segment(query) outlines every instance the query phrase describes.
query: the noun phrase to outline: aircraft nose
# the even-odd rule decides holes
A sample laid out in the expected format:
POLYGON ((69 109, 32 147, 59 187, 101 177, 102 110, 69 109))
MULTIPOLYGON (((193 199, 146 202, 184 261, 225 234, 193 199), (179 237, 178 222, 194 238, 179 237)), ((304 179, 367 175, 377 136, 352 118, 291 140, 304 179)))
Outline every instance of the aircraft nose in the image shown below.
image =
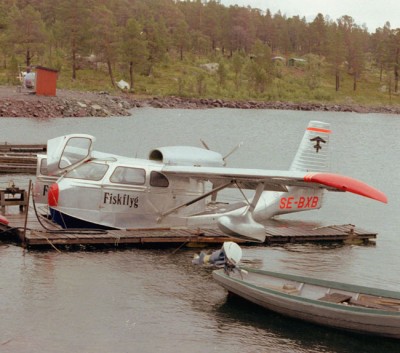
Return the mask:
POLYGON ((48 205, 51 206, 56 206, 58 205, 59 193, 59 189, 58 184, 55 183, 50 186, 48 194, 48 205))
POLYGON ((5 217, 1 215, 0 216, 0 223, 6 225, 10 224, 9 223, 8 219, 5 217))

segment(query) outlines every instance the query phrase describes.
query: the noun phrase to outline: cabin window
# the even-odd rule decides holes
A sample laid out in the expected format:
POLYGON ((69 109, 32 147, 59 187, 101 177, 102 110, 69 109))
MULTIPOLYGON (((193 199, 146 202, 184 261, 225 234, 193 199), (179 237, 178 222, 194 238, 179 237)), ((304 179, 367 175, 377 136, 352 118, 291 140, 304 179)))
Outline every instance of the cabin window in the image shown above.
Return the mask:
POLYGON ((152 170, 150 177, 150 184, 151 186, 160 187, 168 187, 169 185, 169 181, 166 176, 159 172, 153 171, 152 170))
POLYGON ((108 169, 109 166, 105 164, 101 164, 88 162, 89 163, 85 163, 78 167, 72 170, 65 175, 65 178, 69 178, 89 180, 98 181, 102 179, 106 173, 108 169))
POLYGON ((146 174, 144 169, 138 168, 121 167, 117 167, 111 176, 110 179, 111 182, 116 183, 132 185, 143 185, 145 182, 145 178, 146 174))
POLYGON ((47 159, 45 158, 43 158, 40 163, 40 174, 43 175, 50 175, 48 174, 47 163, 47 159))
POLYGON ((88 138, 70 138, 65 147, 60 160, 59 165, 60 168, 63 169, 84 160, 89 154, 90 147, 92 142, 92 140, 88 138))

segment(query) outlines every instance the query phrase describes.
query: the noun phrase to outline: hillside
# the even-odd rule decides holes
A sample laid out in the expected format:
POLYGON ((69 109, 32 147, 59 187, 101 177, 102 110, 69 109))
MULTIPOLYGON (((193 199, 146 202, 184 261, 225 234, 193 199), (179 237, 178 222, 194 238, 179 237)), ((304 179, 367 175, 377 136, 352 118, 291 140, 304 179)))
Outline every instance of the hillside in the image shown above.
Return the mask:
POLYGON ((388 24, 372 33, 345 14, 334 21, 320 13, 310 23, 298 16, 287 17, 279 13, 237 6, 224 6, 218 1, 130 0, 108 0, 97 2, 90 0, 65 1, 36 0, 32 1, 12 1, 0 0, 0 36, 2 63, 0 70, 0 85, 17 85, 16 78, 23 69, 37 65, 56 69, 59 73, 58 88, 76 91, 109 92, 113 95, 118 93, 115 83, 122 79, 130 84, 129 92, 137 97, 174 97, 241 102, 253 101, 259 104, 267 102, 284 102, 290 105, 312 104, 350 106, 396 106, 400 104, 399 91, 400 30, 393 28, 388 24))

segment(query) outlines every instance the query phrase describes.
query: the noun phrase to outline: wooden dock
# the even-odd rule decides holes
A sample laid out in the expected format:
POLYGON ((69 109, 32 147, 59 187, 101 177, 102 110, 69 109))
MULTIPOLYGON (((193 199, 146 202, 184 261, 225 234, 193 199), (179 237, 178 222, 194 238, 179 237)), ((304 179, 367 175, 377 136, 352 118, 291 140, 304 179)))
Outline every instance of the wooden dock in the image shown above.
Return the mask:
MULTIPOLYGON (((33 207, 30 206, 28 214, 24 212, 8 214, 5 215, 9 221, 8 229, 13 229, 8 232, 7 239, 27 248, 59 247, 58 246, 78 248, 87 246, 100 247, 113 247, 130 246, 134 245, 139 246, 169 246, 184 245, 190 247, 201 246, 205 246, 213 244, 221 244, 226 241, 235 241, 239 243, 243 243, 243 241, 237 241, 223 234, 217 229, 182 229, 176 228, 166 229, 120 230, 103 230, 89 229, 85 230, 73 229, 65 230, 42 215, 37 216, 33 207)), ((2 230, 7 231, 4 225, 2 230)))
POLYGON ((14 173, 35 174, 36 170, 37 156, 38 153, 46 153, 47 148, 46 144, 14 144, 0 143, 0 173, 14 173))
POLYGON ((318 227, 314 225, 305 224, 293 226, 294 225, 278 225, 279 221, 273 226, 266 226, 266 232, 267 236, 266 240, 266 244, 292 243, 307 242, 318 242, 325 241, 336 242, 359 243, 361 242, 366 244, 377 237, 377 233, 357 227, 351 224, 337 225, 333 225, 318 227))
MULTIPOLYGON (((226 241, 234 241, 240 244, 257 244, 234 239, 225 235, 216 228, 177 229, 179 228, 163 229, 131 230, 64 230, 43 216, 43 211, 39 212, 41 216, 36 215, 34 208, 30 205, 28 213, 20 212, 7 213, 5 215, 10 222, 8 227, 2 226, 7 236, 2 238, 28 248, 54 248, 63 247, 69 249, 92 247, 153 246, 204 246, 220 244, 226 241)), ((266 238, 265 245, 272 245, 290 243, 321 242, 347 242, 364 244, 376 239, 377 234, 351 225, 337 225, 322 227, 315 227, 315 225, 274 221, 265 227, 266 231, 266 238)), ((0 242, 2 230, 0 224, 0 242)))

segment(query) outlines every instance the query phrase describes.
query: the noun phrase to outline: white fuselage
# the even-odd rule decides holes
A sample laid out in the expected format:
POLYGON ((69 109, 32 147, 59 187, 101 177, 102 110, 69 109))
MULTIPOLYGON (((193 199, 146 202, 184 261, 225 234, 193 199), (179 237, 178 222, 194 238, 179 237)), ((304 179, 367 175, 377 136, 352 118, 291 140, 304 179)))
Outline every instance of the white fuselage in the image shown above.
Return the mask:
MULTIPOLYGON (((184 226, 209 226, 215 224, 221 215, 242 215, 249 207, 242 202, 222 200, 210 204, 211 196, 201 198, 211 187, 209 182, 187 177, 171 176, 167 179, 161 172, 164 164, 147 160, 117 157, 107 160, 95 159, 80 166, 67 173, 57 181, 58 195, 56 204, 51 205, 53 209, 65 215, 106 227, 123 229, 164 228, 184 226)), ((315 209, 320 207, 320 190, 312 189, 296 189, 293 193, 271 192, 263 192, 254 212, 254 219, 259 222, 279 214, 315 209)), ((43 194, 50 188, 44 184, 38 194, 43 194)))
POLYGON ((221 154, 207 149, 188 146, 170 146, 157 148, 151 151, 148 159, 138 159, 93 151, 94 136, 84 134, 73 134, 50 139, 47 144, 47 155, 38 156, 37 180, 35 187, 35 202, 48 202, 52 219, 65 228, 102 227, 121 229, 144 229, 186 227, 204 227, 217 225, 225 234, 260 241, 265 241, 265 229, 261 222, 277 215, 318 209, 322 206, 324 190, 348 191, 386 203, 388 198, 380 191, 356 179, 328 172, 329 124, 312 120, 307 127, 289 171, 237 168, 227 168, 221 154))
POLYGON ((88 165, 98 169, 103 173, 93 178, 89 172, 80 173, 82 166, 68 173, 57 181, 59 195, 57 204, 54 209, 70 216, 104 226, 121 229, 144 228, 157 228, 186 225, 186 217, 201 212, 205 210, 205 200, 201 200, 189 206, 179 209, 165 217, 161 216, 166 212, 179 205, 186 203, 203 194, 205 189, 205 183, 188 178, 166 178, 160 172, 163 164, 144 160, 123 158, 114 162, 93 160, 82 165, 87 169, 88 165), (125 179, 121 174, 125 172, 132 174, 125 179), (139 178, 135 173, 140 173, 139 178))

